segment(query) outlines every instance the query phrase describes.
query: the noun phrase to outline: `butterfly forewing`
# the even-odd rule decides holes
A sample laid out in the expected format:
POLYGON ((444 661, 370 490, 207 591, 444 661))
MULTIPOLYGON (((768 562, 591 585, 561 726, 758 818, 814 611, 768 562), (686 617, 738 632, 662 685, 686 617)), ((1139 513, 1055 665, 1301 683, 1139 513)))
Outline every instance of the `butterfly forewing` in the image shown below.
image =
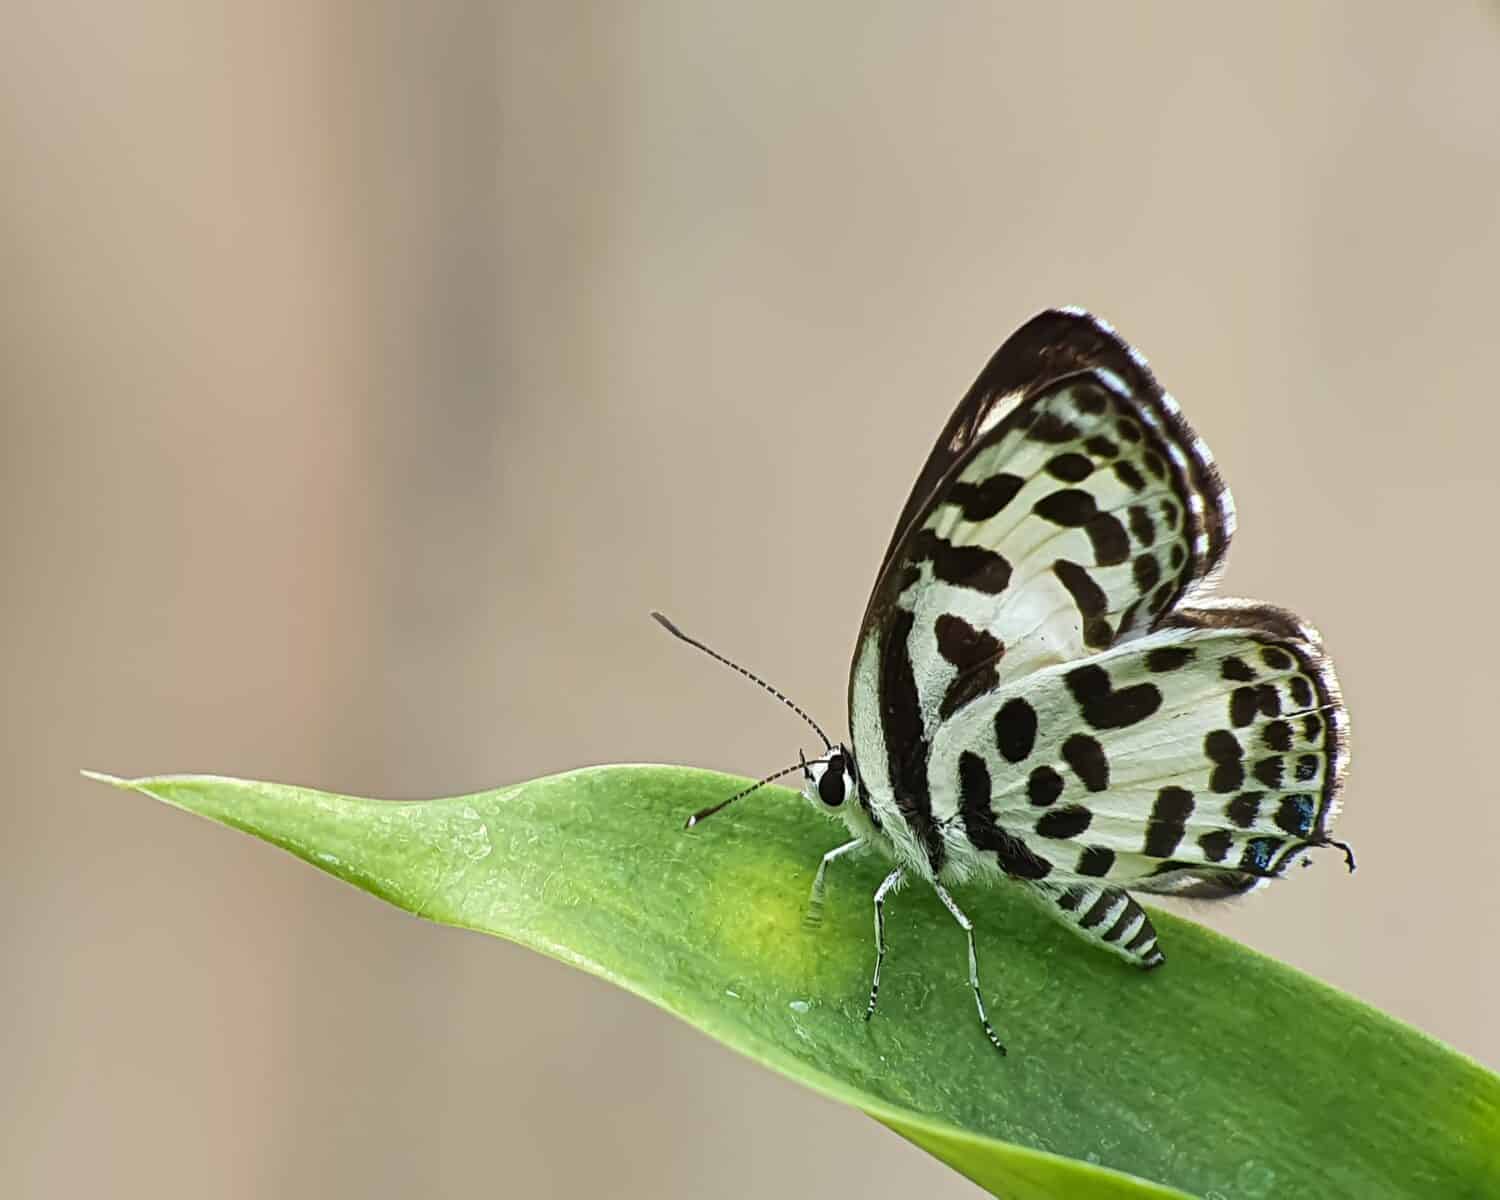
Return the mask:
POLYGON ((1202 517, 1204 561, 1195 574, 1206 575, 1221 561, 1234 527, 1234 510, 1206 447, 1187 425, 1172 398, 1161 389, 1142 356, 1097 318, 1076 309, 1055 309, 1038 314, 1009 337, 991 359, 947 421, 914 484, 896 524, 867 607, 863 628, 870 628, 882 619, 880 611, 891 603, 899 553, 949 482, 953 467, 972 450, 975 442, 1020 401, 1062 377, 1093 368, 1104 369, 1121 382, 1136 404, 1183 449, 1186 466, 1184 493, 1201 495, 1206 501, 1202 517))
POLYGON ((1021 674, 1110 646, 1121 636, 1144 629, 1175 601, 1193 577, 1195 539, 1204 537, 1192 506, 1202 498, 1184 490, 1182 474, 1172 468, 1171 447, 1142 423, 1136 406, 1117 378, 1101 370, 1066 377, 1025 402, 976 443, 906 548, 896 605, 915 614, 913 656, 930 661, 934 669, 921 679, 921 706, 928 721, 946 719, 971 696, 993 687, 1002 664, 1007 675, 1021 674))

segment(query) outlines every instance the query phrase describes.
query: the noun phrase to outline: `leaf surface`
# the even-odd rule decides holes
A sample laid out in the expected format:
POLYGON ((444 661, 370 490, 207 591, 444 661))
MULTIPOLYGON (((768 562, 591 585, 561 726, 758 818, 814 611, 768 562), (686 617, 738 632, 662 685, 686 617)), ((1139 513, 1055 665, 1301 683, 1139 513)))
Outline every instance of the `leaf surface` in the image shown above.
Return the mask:
POLYGON ((1072 938, 1014 888, 960 889, 956 895, 978 927, 980 967, 991 1018, 1011 1052, 1003 1059, 986 1042, 971 1005, 963 935, 929 890, 916 884, 887 902, 888 950, 877 1017, 863 1021, 873 954, 871 897, 885 866, 873 856, 832 864, 821 927, 803 926, 813 868, 843 833, 786 790, 773 788, 687 833, 683 817, 740 786, 739 779, 686 768, 631 766, 585 769, 467 797, 419 802, 367 800, 278 785, 190 775, 112 782, 255 835, 413 914, 513 940, 607 979, 659 1005, 734 1049, 832 1098, 858 1107, 994 1193, 1018 1200, 1094 1200, 1192 1195, 1220 1200, 1267 1197, 1492 1197, 1500 1195, 1500 1079, 1433 1040, 1308 977, 1173 915, 1152 912, 1169 964, 1144 974, 1072 938))

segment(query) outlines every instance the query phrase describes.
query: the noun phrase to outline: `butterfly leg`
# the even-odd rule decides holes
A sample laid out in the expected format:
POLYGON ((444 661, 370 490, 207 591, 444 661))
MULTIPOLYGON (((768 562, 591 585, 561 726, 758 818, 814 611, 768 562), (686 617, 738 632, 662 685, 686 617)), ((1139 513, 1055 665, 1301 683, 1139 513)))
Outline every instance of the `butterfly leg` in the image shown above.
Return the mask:
POLYGON ((904 869, 898 866, 883 881, 877 889, 874 898, 877 956, 872 981, 870 995, 865 1017, 867 1021, 873 1016, 877 1002, 881 967, 885 953, 883 906, 886 895, 894 888, 899 887, 904 880, 904 869))
POLYGON ((808 905, 803 922, 804 928, 815 929, 821 924, 824 899, 826 872, 829 864, 839 858, 862 847, 865 843, 860 839, 856 838, 829 851, 823 856, 814 878, 808 905))
POLYGON ((988 1019, 982 997, 979 981, 974 935, 972 922, 962 911, 944 887, 934 881, 933 885, 940 899, 966 934, 967 939, 969 966, 969 976, 980 1020, 990 1043, 1003 1055, 1007 1052, 998 1037, 988 1019))

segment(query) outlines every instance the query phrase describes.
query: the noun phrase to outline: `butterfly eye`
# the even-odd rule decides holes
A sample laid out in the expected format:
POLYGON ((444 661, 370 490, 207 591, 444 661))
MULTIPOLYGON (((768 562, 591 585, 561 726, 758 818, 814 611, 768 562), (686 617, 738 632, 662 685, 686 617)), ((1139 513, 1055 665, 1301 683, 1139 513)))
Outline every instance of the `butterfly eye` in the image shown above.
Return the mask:
POLYGON ((842 756, 835 755, 828 760, 827 768, 818 782, 818 791, 820 800, 829 807, 838 807, 843 803, 845 796, 844 763, 842 756))

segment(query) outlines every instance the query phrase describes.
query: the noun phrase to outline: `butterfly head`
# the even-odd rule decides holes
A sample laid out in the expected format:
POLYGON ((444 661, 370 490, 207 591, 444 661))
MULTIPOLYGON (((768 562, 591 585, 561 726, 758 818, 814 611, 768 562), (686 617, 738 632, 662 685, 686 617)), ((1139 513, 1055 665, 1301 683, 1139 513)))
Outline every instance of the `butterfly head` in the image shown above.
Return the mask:
POLYGON ((847 747, 841 745, 812 760, 803 759, 802 766, 804 777, 803 795, 814 807, 824 811, 838 809, 855 795, 857 788, 854 757, 847 747))

